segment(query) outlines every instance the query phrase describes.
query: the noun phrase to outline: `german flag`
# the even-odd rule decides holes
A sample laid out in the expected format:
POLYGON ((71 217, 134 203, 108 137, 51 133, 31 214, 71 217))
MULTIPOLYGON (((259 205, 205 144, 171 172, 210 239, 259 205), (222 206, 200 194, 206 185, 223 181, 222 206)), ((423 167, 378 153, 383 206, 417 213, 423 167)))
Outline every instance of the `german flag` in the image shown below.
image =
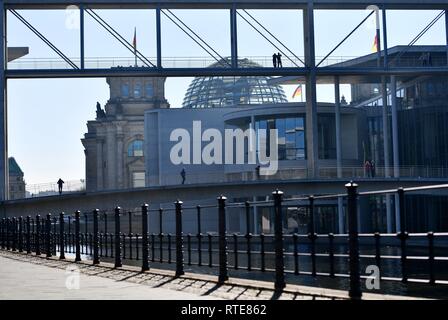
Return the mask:
POLYGON ((295 90, 292 97, 293 99, 297 97, 300 97, 302 94, 302 85, 300 84, 295 90))
POLYGON ((376 53, 377 51, 378 53, 378 47, 379 49, 378 42, 378 35, 375 35, 374 42, 372 48, 372 52, 376 53))

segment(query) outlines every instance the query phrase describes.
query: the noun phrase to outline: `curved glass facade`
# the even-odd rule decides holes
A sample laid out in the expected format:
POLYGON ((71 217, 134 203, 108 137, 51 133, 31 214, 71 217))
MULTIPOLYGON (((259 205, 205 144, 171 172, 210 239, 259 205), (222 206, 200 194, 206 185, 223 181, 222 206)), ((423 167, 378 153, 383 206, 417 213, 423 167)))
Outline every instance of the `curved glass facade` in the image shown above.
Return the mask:
MULTIPOLYGON (((198 77, 193 80, 186 93, 183 104, 183 108, 200 108, 229 107, 248 104, 287 103, 287 99, 283 90, 280 86, 267 84, 270 77, 260 76, 255 77, 198 77)), ((261 66, 247 59, 241 59, 238 61, 239 67, 246 68, 257 68, 261 66)), ((209 67, 218 67, 222 66, 222 62, 217 62, 209 67)), ((226 60, 231 61, 227 58, 226 60)))

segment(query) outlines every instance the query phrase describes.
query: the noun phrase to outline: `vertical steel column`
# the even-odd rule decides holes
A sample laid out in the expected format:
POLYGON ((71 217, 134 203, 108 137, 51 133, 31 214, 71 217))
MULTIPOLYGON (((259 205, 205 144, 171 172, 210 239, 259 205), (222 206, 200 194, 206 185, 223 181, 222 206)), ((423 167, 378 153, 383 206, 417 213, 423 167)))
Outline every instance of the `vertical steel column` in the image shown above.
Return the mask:
POLYGON ((227 198, 221 195, 218 199, 218 215, 219 249, 219 272, 218 283, 222 283, 228 280, 228 271, 227 250, 226 227, 226 210, 225 205, 227 198))
POLYGON ((60 254, 59 258, 60 260, 64 260, 65 258, 65 250, 64 227, 65 222, 64 219, 64 214, 62 211, 59 215, 59 243, 60 249, 59 247, 60 254))
POLYGON ((357 196, 358 198, 357 189, 358 185, 352 182, 345 185, 347 192, 347 207, 348 217, 349 239, 349 259, 350 281, 350 287, 349 294, 350 298, 355 299, 359 299, 362 297, 360 276, 359 265, 359 252, 358 233, 357 196))
POLYGON ((0 35, 1 39, 0 58, 0 200, 7 200, 9 193, 9 179, 8 160, 7 117, 7 81, 5 77, 5 72, 7 61, 6 27, 6 9, 3 1, 0 6, 2 6, 0 14, 0 35))
POLYGON ((382 82, 381 86, 383 105, 382 113, 383 131, 383 136, 384 158, 384 165, 385 169, 384 173, 386 178, 390 176, 390 168, 389 145, 389 128, 388 105, 388 99, 387 84, 387 80, 385 76, 382 76, 382 82))
POLYGON ((1 246, 3 250, 5 247, 5 218, 2 218, 1 223, 1 246))
MULTIPOLYGON (((148 209, 149 205, 147 204, 143 204, 142 207, 142 271, 146 271, 150 269, 149 264, 149 256, 148 235, 148 209)), ((138 242, 138 237, 137 239, 137 244, 138 242)))
POLYGON ((82 4, 81 3, 79 8, 80 10, 80 65, 81 69, 84 69, 85 67, 85 59, 84 52, 85 54, 84 41, 84 5, 82 4))
POLYGON ((75 212, 75 262, 81 261, 80 248, 80 212, 79 210, 75 212))
POLYGON ((237 29, 237 10, 235 2, 230 10, 230 25, 231 47, 231 62, 232 68, 237 68, 238 66, 238 60, 237 29))
POLYGON ((337 176, 338 178, 342 178, 342 150, 341 143, 342 145, 341 136, 341 114, 340 105, 341 107, 340 100, 341 102, 340 95, 340 80, 339 76, 336 76, 335 79, 335 118, 336 140, 336 148, 337 170, 337 176))
POLYGON ((158 68, 162 68, 162 56, 161 37, 161 8, 158 6, 156 9, 156 38, 157 62, 157 66, 158 68))
POLYGON ((382 18, 383 36, 384 54, 384 58, 383 62, 384 68, 387 68, 388 66, 388 45, 387 26, 387 12, 385 8, 383 6, 382 11, 382 18))
POLYGON ((180 276, 184 274, 184 266, 183 247, 183 243, 182 220, 182 206, 183 202, 179 200, 175 202, 175 221, 176 243, 176 271, 175 275, 176 277, 180 276))
POLYGON ((303 10, 304 38, 305 64, 309 71, 306 77, 306 152, 308 175, 309 178, 318 177, 318 172, 317 164, 318 160, 318 152, 317 109, 316 78, 315 55, 314 21, 314 3, 308 0, 307 8, 303 10))
POLYGON ((99 230, 98 223, 99 209, 94 209, 93 212, 93 264, 98 264, 100 263, 99 258, 99 230))
POLYGON ((283 193, 282 191, 277 190, 272 193, 274 200, 274 226, 275 254, 275 271, 276 275, 275 286, 275 290, 282 290, 286 286, 285 282, 284 269, 284 249, 283 226, 282 201, 283 193))
POLYGON ((120 222, 120 214, 121 208, 116 206, 115 211, 115 268, 122 267, 121 252, 121 241, 120 222))
POLYGON ((391 86, 390 90, 391 96, 391 103, 392 137, 393 163, 394 169, 394 177, 396 178, 400 177, 399 149, 398 130, 398 124, 397 103, 397 99, 396 95, 397 91, 396 78, 395 76, 391 76, 391 86))
POLYGON ((448 66, 448 10, 445 10, 445 22, 446 38, 446 47, 447 63, 446 63, 448 66))

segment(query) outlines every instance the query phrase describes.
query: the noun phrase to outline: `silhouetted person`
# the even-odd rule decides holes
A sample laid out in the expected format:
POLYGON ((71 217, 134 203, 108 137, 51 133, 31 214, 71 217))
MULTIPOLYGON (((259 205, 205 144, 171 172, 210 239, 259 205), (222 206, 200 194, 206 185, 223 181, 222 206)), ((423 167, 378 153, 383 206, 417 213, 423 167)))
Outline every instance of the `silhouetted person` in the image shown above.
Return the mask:
POLYGON ((183 168, 180 174, 182 179, 182 185, 185 184, 186 176, 186 172, 184 168, 183 168))
POLYGON ((281 61, 282 56, 279 52, 277 55, 277 67, 280 67, 278 68, 282 67, 282 59, 281 61))
POLYGON ((61 196, 62 192, 64 181, 60 178, 57 183, 58 185, 59 194, 60 194, 61 196))
POLYGON ((273 59, 273 67, 276 68, 277 66, 277 61, 278 59, 277 54, 274 53, 272 57, 273 59))
POLYGON ((256 173, 256 177, 258 181, 260 177, 260 166, 258 166, 260 165, 256 166, 255 171, 256 173))
POLYGON ((371 172, 371 177, 374 178, 375 178, 375 174, 376 174, 375 170, 376 170, 374 161, 372 160, 370 164, 371 170, 370 168, 371 172))
POLYGON ((371 177, 371 163, 367 160, 364 165, 365 171, 365 173, 367 177, 371 177))

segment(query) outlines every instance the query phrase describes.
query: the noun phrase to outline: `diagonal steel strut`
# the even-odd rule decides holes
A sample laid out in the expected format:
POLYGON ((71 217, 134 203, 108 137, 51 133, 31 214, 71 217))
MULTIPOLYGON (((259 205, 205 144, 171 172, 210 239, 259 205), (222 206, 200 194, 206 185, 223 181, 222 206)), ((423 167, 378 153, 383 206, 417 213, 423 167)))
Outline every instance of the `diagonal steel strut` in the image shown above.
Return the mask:
POLYGON ((110 25, 95 12, 91 9, 86 7, 85 12, 86 12, 107 31, 118 41, 127 49, 131 52, 136 55, 137 58, 141 61, 148 67, 157 67, 139 51, 135 48, 122 36, 110 25))
POLYGON ((29 29, 46 44, 57 54, 67 63, 74 69, 79 69, 79 67, 72 61, 50 41, 41 33, 35 28, 22 16, 15 10, 13 9, 9 9, 10 12, 29 29))
POLYGON ((252 15, 245 9, 241 9, 264 30, 279 43, 290 53, 305 66, 306 65, 304 61, 299 57, 291 50, 289 48, 264 26, 252 15))
POLYGON ((205 51, 214 59, 219 63, 224 63, 231 67, 231 64, 229 63, 216 51, 204 40, 195 32, 189 27, 179 18, 171 11, 169 9, 161 10, 161 12, 170 20, 189 37, 205 51), (202 44, 189 33, 188 30, 202 42, 202 44), (211 51, 217 55, 220 59, 220 60, 215 57, 210 51, 211 51), (170 17, 165 11, 169 12, 173 17, 170 17), (174 21, 175 18, 178 22, 174 21), (185 26, 187 30, 184 29, 185 26), (206 46, 207 48, 203 47, 206 46))

